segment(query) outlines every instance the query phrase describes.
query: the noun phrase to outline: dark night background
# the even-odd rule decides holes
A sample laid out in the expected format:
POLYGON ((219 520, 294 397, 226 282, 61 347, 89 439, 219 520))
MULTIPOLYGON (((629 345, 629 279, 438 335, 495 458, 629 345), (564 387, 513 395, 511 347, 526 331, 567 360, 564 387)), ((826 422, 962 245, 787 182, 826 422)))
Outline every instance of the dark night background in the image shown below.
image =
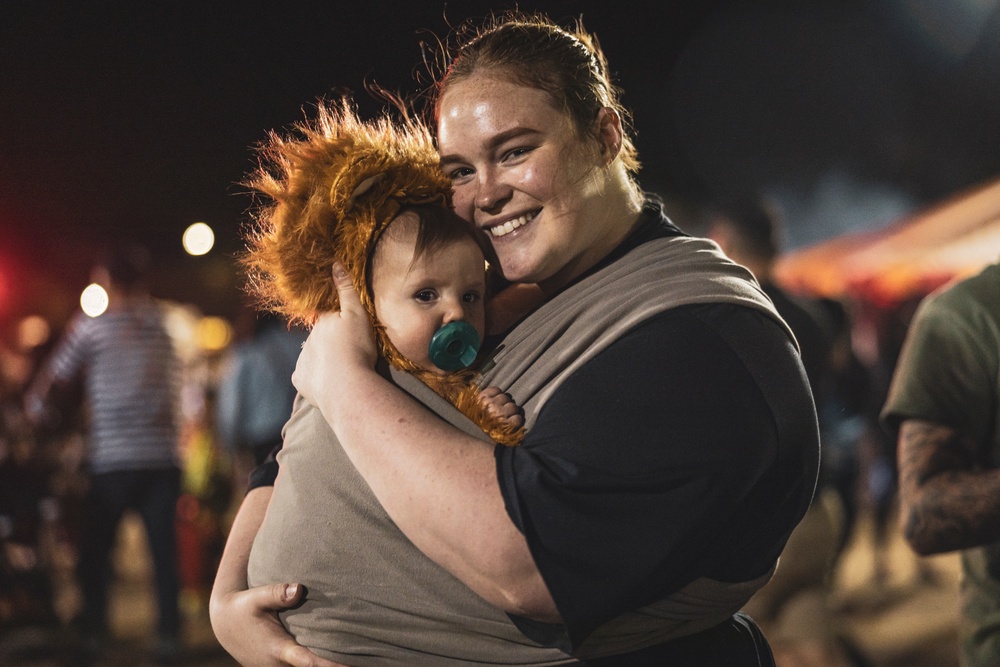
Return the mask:
MULTIPOLYGON (((0 330, 24 314, 43 314, 56 324, 74 307, 95 251, 108 240, 130 236, 153 247, 160 267, 154 293, 196 305, 207 314, 230 316, 238 300, 238 278, 232 260, 250 200, 237 184, 253 163, 253 146, 268 132, 297 122, 318 97, 352 89, 364 112, 378 109, 363 89, 366 80, 403 92, 417 91, 423 42, 447 35, 449 25, 512 6, 509 2, 369 2, 206 3, 0 2, 0 330), (182 231, 197 220, 214 228, 217 247, 206 257, 185 257, 179 242, 182 231)), ((644 188, 661 193, 681 227, 695 227, 701 204, 745 189, 768 192, 780 199, 788 215, 788 247, 802 246, 855 229, 873 228, 1000 174, 1000 0, 669 1, 522 2, 521 9, 544 11, 559 21, 579 17, 599 37, 634 115, 644 188)))

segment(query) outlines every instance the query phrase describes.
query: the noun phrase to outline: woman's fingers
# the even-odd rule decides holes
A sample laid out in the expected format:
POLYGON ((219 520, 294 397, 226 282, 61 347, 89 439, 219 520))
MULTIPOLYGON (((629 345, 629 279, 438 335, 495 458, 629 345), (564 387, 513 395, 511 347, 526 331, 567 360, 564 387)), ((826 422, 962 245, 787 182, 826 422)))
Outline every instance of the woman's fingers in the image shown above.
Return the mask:
POLYGON ((334 283, 338 291, 341 312, 345 313, 366 315, 364 307, 361 303, 359 295, 349 275, 341 263, 335 262, 332 270, 334 283))
POLYGON ((347 667, 339 663, 335 663, 320 657, 310 651, 304 647, 296 644, 287 644, 279 657, 281 663, 290 667, 347 667))
POLYGON ((221 645, 245 667, 338 667, 337 663, 324 659, 298 644, 279 621, 276 612, 292 607, 300 602, 304 591, 301 585, 280 583, 257 587, 233 593, 213 595, 212 626, 221 645))
POLYGON ((296 583, 277 583, 250 589, 247 592, 253 594, 256 608, 272 611, 280 611, 296 605, 302 599, 303 587, 296 583))
POLYGON ((374 369, 377 353, 374 331, 367 311, 361 302, 358 292, 341 264, 337 263, 333 265, 332 273, 340 304, 340 311, 325 313, 317 318, 298 358, 292 381, 298 392, 323 410, 327 400, 333 400, 333 394, 339 385, 338 380, 346 371, 359 368, 374 369))

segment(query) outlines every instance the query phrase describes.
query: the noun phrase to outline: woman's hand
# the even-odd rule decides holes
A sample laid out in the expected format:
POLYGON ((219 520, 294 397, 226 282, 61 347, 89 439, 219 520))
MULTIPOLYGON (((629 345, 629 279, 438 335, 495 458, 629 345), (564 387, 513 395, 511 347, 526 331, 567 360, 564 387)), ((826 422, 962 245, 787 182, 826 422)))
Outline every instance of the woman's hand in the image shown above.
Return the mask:
POLYGON ((303 587, 293 584, 275 584, 247 589, 247 567, 254 538, 263 520, 271 495, 272 487, 260 487, 249 492, 242 503, 231 528, 212 591, 209 610, 212 627, 219 642, 243 667, 340 667, 337 663, 321 658, 295 642, 278 620, 277 611, 295 606, 301 599, 303 587))
POLYGON ((296 584, 272 584, 245 590, 217 594, 213 591, 212 602, 212 626, 221 645, 244 667, 342 667, 341 665, 322 658, 295 642, 277 618, 277 612, 295 606, 301 598, 303 588, 296 584))
POLYGON ((292 377, 293 384, 299 393, 322 409, 320 398, 327 399, 338 383, 330 382, 335 374, 339 375, 357 368, 374 369, 377 357, 377 347, 369 316, 343 267, 335 263, 333 270, 334 281, 338 289, 341 310, 322 315, 315 324, 301 352, 292 377))

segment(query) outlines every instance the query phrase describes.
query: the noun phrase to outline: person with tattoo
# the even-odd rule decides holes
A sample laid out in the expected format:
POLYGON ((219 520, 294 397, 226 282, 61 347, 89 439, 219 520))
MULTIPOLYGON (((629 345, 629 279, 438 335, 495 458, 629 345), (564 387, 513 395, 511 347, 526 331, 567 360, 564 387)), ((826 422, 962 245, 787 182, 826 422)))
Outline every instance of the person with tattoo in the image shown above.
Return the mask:
POLYGON ((962 573, 960 639, 963 666, 972 667, 1000 664, 1000 263, 988 266, 977 275, 955 281, 923 299, 910 325, 882 414, 883 425, 898 437, 899 500, 901 528, 908 543, 918 554, 925 555, 961 550, 962 573))

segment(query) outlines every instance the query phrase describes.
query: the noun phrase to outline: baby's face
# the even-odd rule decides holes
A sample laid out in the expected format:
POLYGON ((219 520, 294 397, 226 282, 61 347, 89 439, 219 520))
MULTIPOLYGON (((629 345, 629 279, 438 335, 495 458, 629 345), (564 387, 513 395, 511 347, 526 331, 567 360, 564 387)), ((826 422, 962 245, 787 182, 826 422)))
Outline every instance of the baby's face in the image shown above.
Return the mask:
POLYGON ((416 234, 412 233, 388 235, 379 241, 378 261, 372 276, 372 285, 376 315, 384 326, 389 338, 401 354, 424 369, 445 374, 430 361, 428 349, 431 338, 443 325, 453 321, 466 321, 475 328, 481 340, 485 330, 485 264, 482 252, 471 239, 463 239, 426 252, 414 261, 416 234))

